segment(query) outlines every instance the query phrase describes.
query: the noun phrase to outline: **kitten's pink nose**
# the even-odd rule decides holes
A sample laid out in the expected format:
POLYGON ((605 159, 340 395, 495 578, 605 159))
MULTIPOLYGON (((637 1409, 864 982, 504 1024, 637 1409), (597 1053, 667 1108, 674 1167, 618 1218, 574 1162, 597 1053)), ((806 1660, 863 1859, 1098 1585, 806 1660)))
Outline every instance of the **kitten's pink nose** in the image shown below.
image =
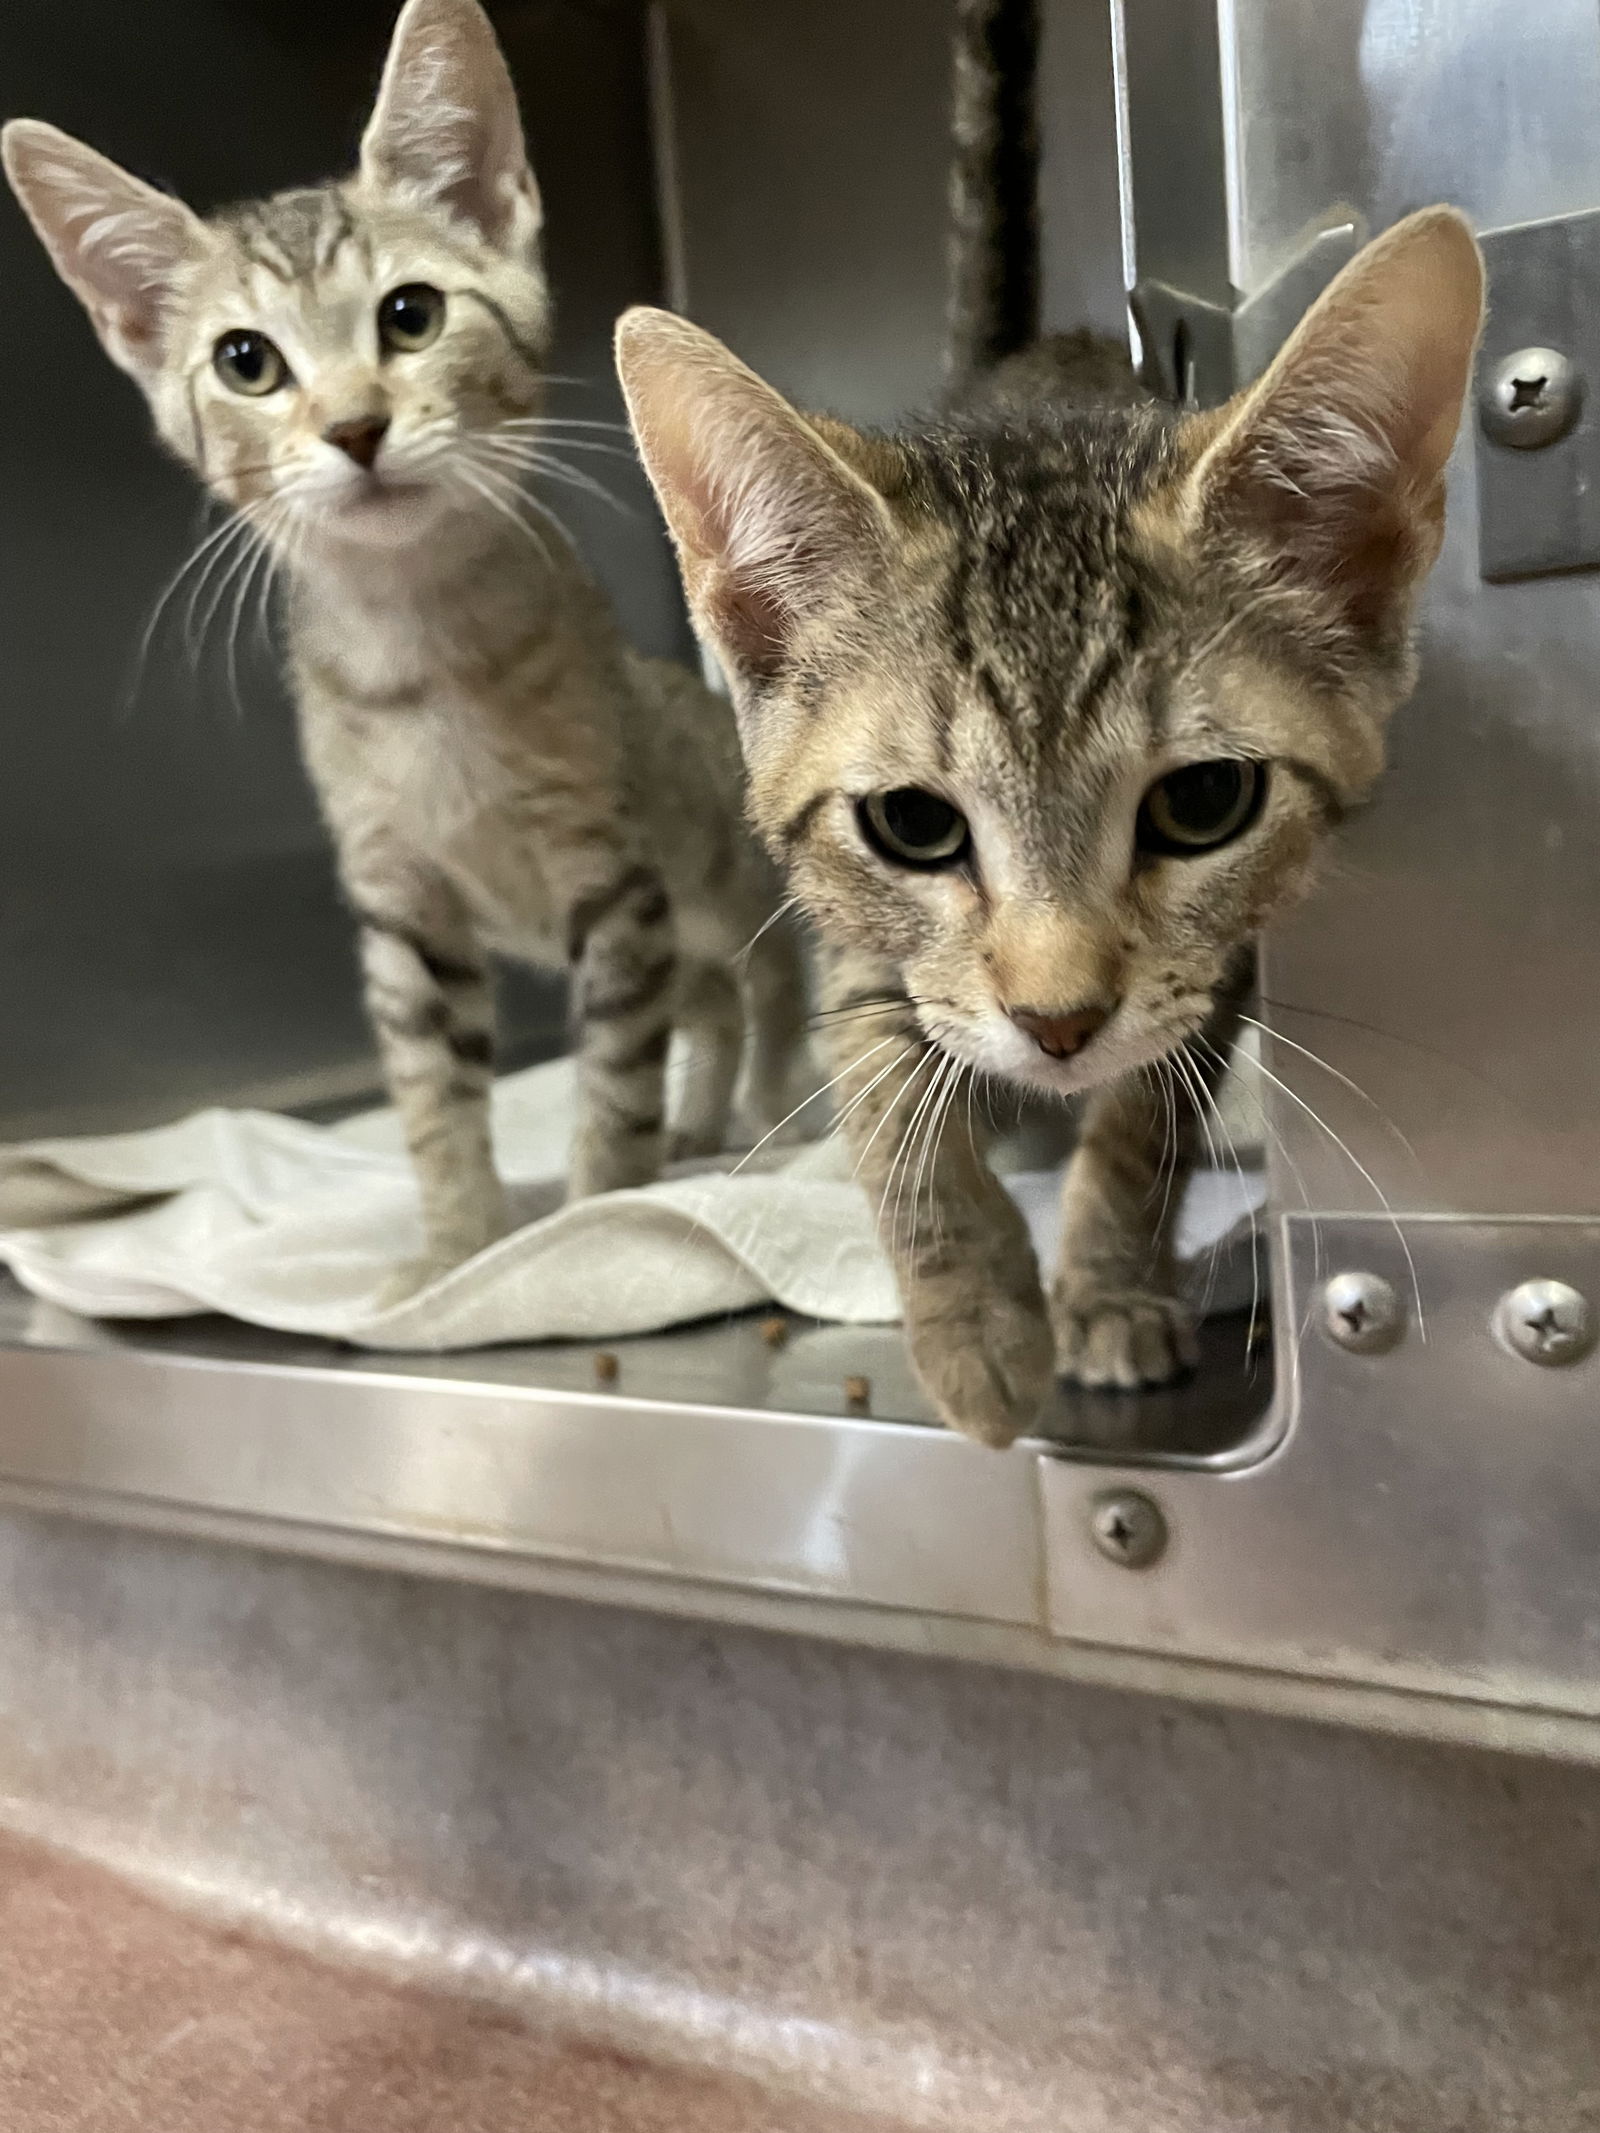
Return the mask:
POLYGON ((1084 1006, 1068 1013, 1027 1008, 1013 1008, 1008 1011, 1011 1020, 1036 1041, 1041 1050, 1053 1059, 1064 1060, 1077 1054, 1107 1022, 1114 1006, 1084 1006))
POLYGON ((333 423, 322 432, 324 440, 346 453, 359 466, 369 471, 374 465, 380 446, 389 426, 388 418, 380 416, 365 416, 333 423))

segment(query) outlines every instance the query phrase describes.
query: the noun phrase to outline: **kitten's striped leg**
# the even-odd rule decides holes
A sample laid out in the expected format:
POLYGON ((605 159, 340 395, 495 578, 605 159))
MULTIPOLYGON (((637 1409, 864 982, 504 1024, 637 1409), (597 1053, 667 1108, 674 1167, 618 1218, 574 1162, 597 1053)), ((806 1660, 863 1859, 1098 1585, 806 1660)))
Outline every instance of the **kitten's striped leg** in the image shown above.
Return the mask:
POLYGON ((1135 1075, 1096 1090, 1088 1102, 1064 1183, 1062 1243, 1050 1297, 1060 1369, 1085 1387, 1131 1390, 1169 1383, 1193 1366, 1199 1356, 1193 1314, 1181 1296, 1172 1236, 1200 1133, 1199 1103, 1210 1101, 1237 1024, 1237 997, 1221 1000, 1206 1027, 1204 1045, 1186 1054, 1181 1070, 1169 1063, 1156 1075, 1135 1075))
POLYGON ((689 1044, 683 1083, 670 1140, 670 1153, 676 1159, 715 1154, 725 1145, 733 1094, 739 1070, 743 1028, 739 991, 728 969, 710 963, 692 966, 684 975, 676 1022, 689 1044))
POLYGON ((745 962, 743 989, 748 1048, 745 1106, 758 1134, 778 1126, 807 1092, 821 1084, 808 1046, 805 972, 797 930, 786 918, 769 927, 754 944, 745 962))
POLYGON ((367 1007, 375 1029, 391 1098, 399 1113, 422 1196, 426 1246, 424 1261, 410 1270, 410 1286, 471 1256, 505 1233, 508 1217, 491 1149, 488 1100, 492 1078, 493 1012, 486 962, 453 895, 438 886, 405 901, 367 896, 360 902, 361 952, 367 1007))
POLYGON ((568 927, 580 1109, 569 1175, 568 1199, 650 1182, 659 1175, 665 1152, 665 1068, 671 1032, 677 967, 669 902, 659 877, 651 867, 632 863, 591 884, 571 905, 568 927))
POLYGON ((948 1425, 991 1446, 1005 1446, 1034 1422, 1052 1383, 1053 1349, 1037 1265, 1022 1215, 986 1162, 975 1122, 970 1131, 963 1071, 924 1038, 890 968, 860 955, 833 953, 824 963, 822 1026, 847 1139, 897 1277, 910 1353, 923 1384, 948 1425))

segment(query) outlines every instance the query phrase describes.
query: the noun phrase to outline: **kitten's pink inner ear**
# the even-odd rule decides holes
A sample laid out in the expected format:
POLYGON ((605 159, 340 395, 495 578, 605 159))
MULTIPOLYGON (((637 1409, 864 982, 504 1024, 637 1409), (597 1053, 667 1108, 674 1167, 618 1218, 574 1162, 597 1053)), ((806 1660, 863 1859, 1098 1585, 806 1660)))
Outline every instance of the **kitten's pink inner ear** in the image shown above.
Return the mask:
POLYGON ((1282 542, 1285 563, 1321 577, 1364 616, 1385 593, 1405 590, 1433 558, 1442 503, 1441 479, 1458 430, 1484 308, 1481 255, 1462 216, 1442 207, 1415 214, 1364 249, 1311 310, 1263 378, 1227 409, 1196 469, 1196 492, 1205 518, 1282 542))
POLYGON ((87 145, 42 122, 17 119, 0 132, 5 172, 59 273, 86 307, 109 354, 124 369, 146 373, 160 362, 162 335, 173 283, 184 267, 203 253, 211 241, 204 226, 183 203, 136 178, 87 145))
POLYGON ((408 0, 394 31, 376 104, 363 138, 360 161, 363 179, 375 188, 441 206, 472 223, 495 244, 514 247, 532 242, 540 225, 540 198, 527 158, 514 85, 491 24, 477 0, 408 0))
POLYGON ((640 308, 625 315, 617 331, 617 361, 639 448, 679 552, 688 597, 699 621, 735 670, 756 678, 769 675, 782 659, 799 625, 848 586, 858 586, 880 558, 889 519, 882 499, 793 408, 710 335, 670 314, 640 308))

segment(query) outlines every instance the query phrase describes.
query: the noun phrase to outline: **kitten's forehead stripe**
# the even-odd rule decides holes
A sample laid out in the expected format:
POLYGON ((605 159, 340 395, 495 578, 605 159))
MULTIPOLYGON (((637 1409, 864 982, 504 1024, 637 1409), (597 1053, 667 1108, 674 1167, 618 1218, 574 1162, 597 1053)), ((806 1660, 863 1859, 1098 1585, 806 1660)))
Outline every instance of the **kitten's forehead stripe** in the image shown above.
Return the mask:
POLYGON ((326 211, 324 215, 323 228, 316 255, 315 264, 317 272, 327 272, 341 247, 355 237, 355 225, 341 193, 333 191, 326 196, 326 211))
POLYGON ((220 211, 212 220, 235 240, 247 261, 288 286, 327 273, 342 247, 360 234, 340 186, 295 190, 220 211))
POLYGON ((815 819, 832 797, 831 791, 822 791, 811 796, 800 809, 778 826, 777 834, 784 844, 791 849, 801 841, 815 819))
POLYGON ((1170 420, 1155 410, 1139 418, 1068 415, 1023 430, 1004 422, 943 423, 909 435, 904 443, 928 504, 955 537, 940 609, 951 662, 982 696, 1016 749, 1034 759, 1095 727, 1109 701, 1142 697, 1154 741, 1160 730, 1159 706, 1125 687, 1147 633, 1144 567, 1128 534, 1129 509, 1170 473, 1174 462, 1170 420))
POLYGON ((541 369, 544 359, 543 352, 535 348, 520 335, 502 306, 485 292, 475 288, 468 288, 460 292, 479 305, 495 320, 512 348, 532 370, 541 369))
POLYGON ((1306 785, 1320 806, 1329 826, 1338 826, 1349 812, 1348 803, 1325 772, 1301 758, 1292 756, 1279 756, 1277 762, 1306 785))
POLYGON ((932 718, 935 759, 941 771, 948 773, 953 765, 952 736, 955 717, 955 707, 942 677, 934 676, 930 683, 929 699, 932 718))

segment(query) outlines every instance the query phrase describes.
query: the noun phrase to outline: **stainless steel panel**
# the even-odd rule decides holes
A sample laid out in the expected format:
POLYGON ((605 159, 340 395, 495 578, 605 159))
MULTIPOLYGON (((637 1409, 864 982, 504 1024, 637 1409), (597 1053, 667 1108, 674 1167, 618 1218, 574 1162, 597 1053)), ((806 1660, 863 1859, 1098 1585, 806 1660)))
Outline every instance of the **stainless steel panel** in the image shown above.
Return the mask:
POLYGON ((1038 1622, 1040 1582, 1034 1491, 1027 1461, 999 1460, 939 1429, 800 1414, 781 1405, 707 1407, 679 1398, 630 1398, 502 1380, 458 1360, 433 1371, 250 1363, 126 1349, 98 1354, 16 1349, 0 1354, 6 1426, 0 1439, 0 1488, 131 1518, 159 1505, 167 1518, 230 1518, 260 1529, 319 1531, 587 1566, 1001 1622, 1038 1622))
MULTIPOLYGON (((1470 433, 1455 456, 1448 540, 1425 605, 1422 685, 1395 725, 1392 768, 1370 812, 1351 829, 1319 895, 1271 940, 1264 986, 1287 1036, 1326 1055, 1332 1073, 1280 1048, 1274 1068, 1356 1153, 1370 1182, 1293 1100, 1268 1098, 1284 1152, 1277 1183, 1282 1204, 1372 1213, 1380 1191, 1402 1210, 1588 1214, 1600 1190, 1600 963, 1583 945, 1600 919, 1600 730, 1592 714, 1597 615, 1589 577, 1485 587, 1478 572, 1476 479, 1470 433)), ((1377 229, 1420 202, 1451 199, 1487 228, 1577 211, 1600 200, 1600 18, 1588 0, 1560 0, 1532 12, 1495 0, 1237 0, 1223 13, 1231 110, 1232 281, 1248 296, 1278 271, 1311 223, 1347 206, 1377 229)))
MULTIPOLYGON (((659 59, 671 87, 657 114, 671 112, 668 221, 683 262, 679 294, 689 313, 802 404, 881 424, 937 397, 941 381, 950 54, 948 9, 908 0, 659 0, 659 59)), ((1042 309, 1049 327, 1125 325, 1110 11, 1082 0, 1046 0, 1041 68, 1042 309)))
POLYGON ((1037 85, 1040 149, 1041 317, 1048 330, 1067 330, 1084 324, 1111 335, 1127 335, 1127 311, 1122 232, 1112 14, 1110 7, 1078 0, 1042 0, 1042 38, 1037 85))
POLYGON ((744 1406, 695 1406, 670 1378, 630 1398, 538 1383, 534 1373, 574 1349, 385 1365, 355 1356, 317 1366, 201 1360, 158 1334, 106 1353, 53 1347, 71 1328, 45 1314, 30 1324, 36 1347, 0 1350, 0 1498, 30 1507, 485 1583, 509 1585, 1421 1733, 1600 1761, 1599 1465, 1591 1445, 1600 1356, 1548 1370, 1515 1357, 1489 1331, 1498 1297, 1531 1276, 1600 1290, 1600 1223, 1530 1222, 1477 1225, 1464 1255, 1462 1224, 1418 1221, 1407 1232, 1427 1319, 1422 1339, 1405 1249, 1387 1223, 1290 1220, 1281 1321, 1309 1328, 1321 1278, 1355 1265, 1387 1277, 1408 1307, 1405 1336, 1383 1355, 1350 1355, 1310 1330, 1279 1390, 1277 1449, 1254 1464, 1107 1466, 1034 1443, 997 1456, 933 1429, 786 1408, 829 1364, 768 1375, 756 1329, 746 1325, 744 1406), (1109 1563, 1090 1538, 1092 1504, 1115 1485, 1146 1491, 1162 1507, 1171 1541, 1151 1570, 1109 1563))
POLYGON ((1291 1277, 1283 1314, 1303 1330, 1293 1383, 1296 1423, 1268 1460, 1227 1474, 1127 1475, 1156 1499, 1170 1522, 1171 1544, 1155 1567, 1134 1573, 1107 1562, 1088 1541, 1090 1508, 1108 1475, 1053 1459, 1041 1462, 1052 1629, 1086 1643, 1240 1665, 1316 1681, 1351 1681, 1502 1706, 1600 1718, 1600 1444, 1600 1361, 1593 1356, 1564 1368, 1542 1368, 1509 1351, 1490 1330, 1499 1297, 1529 1277, 1562 1278, 1592 1296, 1600 1282, 1600 1224, 1564 1221, 1407 1224, 1403 1240, 1386 1222, 1287 1218, 1284 1250, 1291 1277), (1316 1330, 1316 1290, 1333 1270, 1365 1268, 1389 1280, 1409 1314, 1404 1337, 1384 1354, 1350 1354, 1316 1330))
MULTIPOLYGON (((1600 2094, 1593 1889, 1600 1866, 1600 1779, 1593 1773, 1098 1693, 1043 1679, 130 1534, 0 1516, 0 1821, 103 1859, 177 1903, 264 1935, 500 2006, 440 2016, 420 1994, 386 2018, 342 2025, 337 2056, 315 2051, 289 1991, 263 2023, 227 1947, 201 1979, 187 1961, 163 1967, 193 2014, 231 1993, 239 2007, 147 2039, 183 2101, 144 2117, 150 2133, 238 2133, 263 2122, 240 2095, 292 2053, 302 2111, 279 2104, 278 2125, 352 2133, 364 2116, 391 2133, 551 2133, 552 2121, 623 2133, 796 2133, 792 2101, 723 2101, 709 2079, 676 2112, 647 2106, 647 2060, 749 2074, 836 2105, 800 2124, 925 2133, 1593 2133, 1600 2094), (517 2052, 512 2027, 571 2039, 599 2075, 629 2073, 634 2107, 513 2108, 482 2076, 484 2053, 517 2052), (433 2110, 396 2070, 394 2022, 449 2091, 433 2110)), ((36 2103, 96 2071, 137 2073, 141 2055, 96 2048, 59 2073, 41 2046, 65 1935, 79 1956, 60 1989, 76 2015, 150 2010, 138 1945, 48 1894, 5 1845, 5 1931, 39 1928, 38 1958, 5 1985, 26 2016, 7 2031, 0 2113, 10 2133, 44 2133, 36 2103)), ((59 2110, 52 2132, 123 2133, 140 2118, 107 2088, 87 2116, 59 2110)))
POLYGON ((684 290, 691 315, 802 404, 883 423, 938 393, 943 307, 949 48, 947 11, 918 0, 819 0, 798 8, 789 0, 663 0, 676 127, 673 158, 682 231, 684 290))

